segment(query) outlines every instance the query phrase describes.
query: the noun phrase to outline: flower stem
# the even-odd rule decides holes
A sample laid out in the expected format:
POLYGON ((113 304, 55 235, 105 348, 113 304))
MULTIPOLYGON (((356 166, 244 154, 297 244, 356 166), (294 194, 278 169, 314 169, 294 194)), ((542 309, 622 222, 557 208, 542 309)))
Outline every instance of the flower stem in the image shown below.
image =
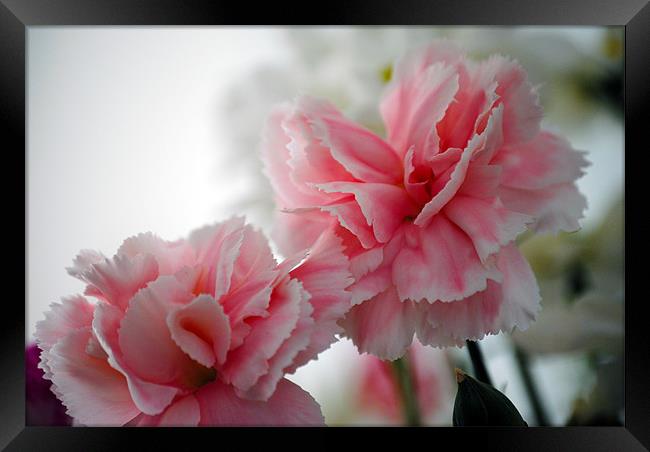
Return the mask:
POLYGON ((420 426, 421 422, 419 408, 409 364, 407 358, 407 354, 403 357, 391 362, 392 367, 396 377, 406 423, 409 426, 420 426))
POLYGON ((493 386, 492 382, 490 377, 481 351, 477 342, 468 340, 466 342, 468 350, 477 380, 490 385, 493 386))
POLYGON ((546 414, 530 370, 529 359, 525 352, 518 347, 515 347, 515 356, 523 382, 537 421, 537 426, 549 426, 548 418, 546 414))

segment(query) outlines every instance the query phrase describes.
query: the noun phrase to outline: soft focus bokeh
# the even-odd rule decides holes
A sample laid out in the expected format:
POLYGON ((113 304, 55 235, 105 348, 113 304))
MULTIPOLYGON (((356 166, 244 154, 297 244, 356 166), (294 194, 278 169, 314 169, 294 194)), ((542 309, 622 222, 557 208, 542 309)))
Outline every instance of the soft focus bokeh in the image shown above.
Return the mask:
MULTIPOLYGON (((575 148, 587 151, 592 165, 577 183, 589 202, 581 232, 521 239, 521 248, 530 261, 541 287, 543 309, 537 322, 527 332, 489 337, 481 343, 495 385, 510 398, 530 425, 610 425, 623 423, 623 178, 624 170, 622 84, 623 64, 623 29, 583 27, 291 28, 140 28, 30 27, 28 31, 27 268, 27 342, 32 342, 34 326, 50 303, 83 290, 82 284, 64 271, 81 248, 93 248, 112 255, 125 237, 149 230, 171 241, 197 227, 242 213, 268 233, 274 207, 268 182, 262 174, 258 153, 264 119, 275 103, 290 100, 300 93, 327 98, 354 119, 382 134, 377 104, 396 57, 410 48, 442 36, 460 43, 476 59, 498 52, 519 59, 540 91, 545 113, 544 126, 567 137, 575 148), (531 391, 541 404, 541 413, 531 401, 531 391)), ((367 355, 360 356, 349 340, 341 340, 290 378, 316 397, 329 425, 388 425, 401 423, 392 374, 367 355)), ((413 345, 421 373, 420 396, 428 425, 450 425, 455 390, 454 366, 473 372, 465 349, 437 350, 413 345)))

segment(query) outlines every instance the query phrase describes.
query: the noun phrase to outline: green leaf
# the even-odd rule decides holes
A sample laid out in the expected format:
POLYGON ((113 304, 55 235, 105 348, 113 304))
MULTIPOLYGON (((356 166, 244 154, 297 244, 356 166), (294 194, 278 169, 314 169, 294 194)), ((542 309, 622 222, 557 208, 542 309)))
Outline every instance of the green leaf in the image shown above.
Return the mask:
POLYGON ((456 368, 456 377, 458 384, 458 389, 455 401, 453 415, 453 426, 528 426, 512 402, 502 393, 495 388, 479 381, 456 368))

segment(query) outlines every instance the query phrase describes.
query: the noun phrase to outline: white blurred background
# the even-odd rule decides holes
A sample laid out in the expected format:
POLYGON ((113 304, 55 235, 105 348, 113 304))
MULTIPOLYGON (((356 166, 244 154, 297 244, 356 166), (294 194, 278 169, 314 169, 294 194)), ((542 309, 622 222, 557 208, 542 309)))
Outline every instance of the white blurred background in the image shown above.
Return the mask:
MULTIPOLYGON (((457 41, 478 58, 497 51, 520 59, 534 84, 541 84, 542 102, 547 114, 543 125, 566 135, 576 148, 586 150, 592 165, 578 184, 590 202, 580 235, 597 232, 611 206, 623 198, 623 134, 621 105, 617 103, 616 76, 622 69, 622 29, 598 28, 372 28, 341 29, 275 28, 182 28, 30 27, 28 31, 27 262, 27 341, 33 341, 34 326, 51 303, 66 295, 83 291, 83 285, 64 271, 79 250, 87 247, 112 255, 126 237, 149 230, 170 241, 182 237, 194 228, 241 213, 268 232, 274 206, 256 154, 264 118, 274 103, 292 99, 300 92, 328 98, 350 116, 381 132, 377 107, 384 77, 395 58, 406 50, 441 35, 457 41)), ((360 362, 355 348, 345 339, 290 377, 314 395, 330 424, 374 422, 372 416, 352 415, 356 407, 350 401, 360 362)), ((587 362, 585 347, 578 346, 556 353, 527 348, 533 355, 532 368, 552 424, 563 424, 575 412, 576 402, 595 387, 597 378, 587 362)), ((528 420, 533 414, 518 374, 509 338, 496 336, 482 342, 496 386, 504 390, 528 420)), ((435 423, 449 424, 454 388, 441 403, 435 423)), ((450 352, 461 363, 464 351, 450 352)))

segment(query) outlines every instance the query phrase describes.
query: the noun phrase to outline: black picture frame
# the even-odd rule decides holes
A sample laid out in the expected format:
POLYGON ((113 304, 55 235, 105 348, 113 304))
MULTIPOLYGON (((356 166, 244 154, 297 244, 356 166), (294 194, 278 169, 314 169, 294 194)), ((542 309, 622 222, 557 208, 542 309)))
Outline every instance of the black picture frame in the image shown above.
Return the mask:
MULTIPOLYGON (((650 7, 647 0, 583 0, 577 1, 467 0, 351 1, 336 3, 304 3, 300 6, 257 2, 253 3, 212 1, 126 0, 0 0, 0 92, 5 164, 2 181, 6 200, 15 200, 19 212, 20 199, 16 193, 26 188, 26 33, 28 27, 38 25, 259 25, 264 23, 328 25, 596 25, 625 27, 625 147, 630 150, 625 161, 625 205, 644 206, 644 194, 634 189, 634 182, 641 180, 642 165, 633 162, 647 152, 647 109, 650 90, 650 7)), ((639 240, 646 229, 644 208, 629 208, 625 215, 626 276, 625 285, 625 427, 470 428, 404 429, 375 429, 371 436, 366 429, 300 429, 300 436, 309 438, 309 444, 341 446, 333 437, 342 431, 361 434, 369 440, 382 441, 394 435, 405 447, 422 442, 439 448, 441 439, 460 451, 471 443, 497 450, 545 450, 601 451, 644 450, 650 446, 650 396, 648 370, 647 320, 640 313, 646 298, 640 296, 639 284, 629 271, 636 255, 644 252, 639 243, 632 243, 632 236, 639 240)), ((251 435, 239 429, 192 429, 170 428, 160 429, 25 427, 25 311, 15 297, 5 293, 1 333, 0 412, 0 446, 12 451, 71 450, 91 451, 129 449, 137 444, 137 450, 194 450, 228 440, 269 442, 296 436, 296 430, 265 429, 262 435, 251 435)), ((27 221, 26 196, 23 200, 24 216, 6 211, 4 217, 8 242, 14 243, 23 232, 27 248, 27 221)), ((18 281, 21 269, 18 250, 6 257, 6 282, 18 281)), ((26 271, 24 296, 27 301, 26 271)))

